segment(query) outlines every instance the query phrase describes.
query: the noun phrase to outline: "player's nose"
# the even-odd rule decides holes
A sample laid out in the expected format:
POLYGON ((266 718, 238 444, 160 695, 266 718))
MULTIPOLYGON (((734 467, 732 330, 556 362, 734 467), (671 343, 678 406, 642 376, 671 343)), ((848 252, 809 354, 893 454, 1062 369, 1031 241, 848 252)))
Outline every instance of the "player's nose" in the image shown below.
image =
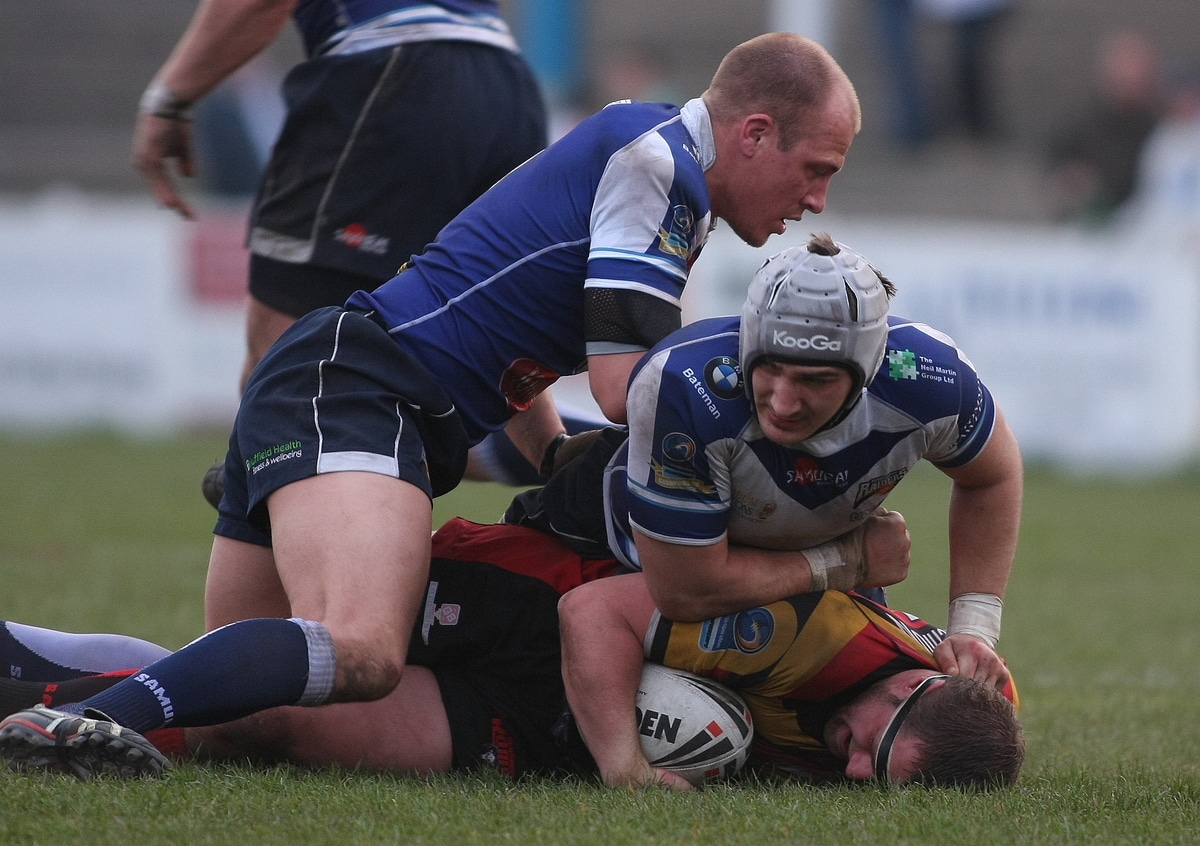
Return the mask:
POLYGON ((872 757, 869 751, 861 748, 851 748, 849 759, 845 768, 845 774, 849 779, 864 781, 870 780, 874 775, 874 767, 872 757))
POLYGON ((808 406, 807 398, 803 391, 797 389, 793 386, 783 382, 777 386, 771 397, 771 410, 780 417, 793 418, 803 415, 808 406))
POLYGON ((823 179, 811 186, 802 200, 802 205, 804 209, 813 214, 819 214, 825 209, 829 184, 829 179, 823 179))

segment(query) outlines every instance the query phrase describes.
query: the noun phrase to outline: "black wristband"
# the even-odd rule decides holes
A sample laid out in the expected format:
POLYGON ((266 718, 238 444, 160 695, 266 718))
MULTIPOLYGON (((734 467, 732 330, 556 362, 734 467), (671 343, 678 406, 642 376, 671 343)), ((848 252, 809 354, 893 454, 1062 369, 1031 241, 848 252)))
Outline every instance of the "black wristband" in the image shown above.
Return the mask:
POLYGON ((545 450, 539 470, 539 474, 543 480, 548 480, 553 473, 556 456, 563 443, 570 437, 564 433, 560 433, 553 439, 545 450))

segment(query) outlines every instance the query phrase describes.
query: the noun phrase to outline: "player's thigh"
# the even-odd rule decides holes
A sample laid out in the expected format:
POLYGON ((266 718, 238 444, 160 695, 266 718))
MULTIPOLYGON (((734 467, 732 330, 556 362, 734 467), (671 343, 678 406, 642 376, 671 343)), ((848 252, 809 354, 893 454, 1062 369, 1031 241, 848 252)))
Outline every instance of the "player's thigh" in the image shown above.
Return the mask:
POLYGON ((378 649, 383 657, 402 660, 410 631, 425 590, 429 566, 432 505, 427 493, 410 483, 378 472, 344 471, 317 475, 283 486, 267 498, 272 528, 275 565, 294 616, 320 621, 330 630, 341 656, 341 647, 378 649))
POLYGON ((205 586, 205 628, 209 631, 235 621, 259 617, 290 617, 290 606, 285 592, 276 572, 272 550, 268 547, 215 535, 205 586))

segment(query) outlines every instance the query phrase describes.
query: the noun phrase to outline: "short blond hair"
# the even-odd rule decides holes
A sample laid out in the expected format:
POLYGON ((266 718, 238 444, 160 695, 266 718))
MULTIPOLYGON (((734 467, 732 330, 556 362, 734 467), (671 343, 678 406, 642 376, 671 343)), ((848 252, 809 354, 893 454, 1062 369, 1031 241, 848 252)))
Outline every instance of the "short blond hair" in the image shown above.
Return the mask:
POLYGON ((750 114, 761 113, 771 115, 779 127, 781 149, 787 149, 804 135, 807 118, 827 105, 831 97, 840 94, 847 97, 852 110, 855 133, 861 128, 861 109, 855 89, 849 78, 825 48, 807 37, 794 33, 776 32, 758 36, 735 47, 724 57, 703 97, 715 122, 729 122, 750 114))

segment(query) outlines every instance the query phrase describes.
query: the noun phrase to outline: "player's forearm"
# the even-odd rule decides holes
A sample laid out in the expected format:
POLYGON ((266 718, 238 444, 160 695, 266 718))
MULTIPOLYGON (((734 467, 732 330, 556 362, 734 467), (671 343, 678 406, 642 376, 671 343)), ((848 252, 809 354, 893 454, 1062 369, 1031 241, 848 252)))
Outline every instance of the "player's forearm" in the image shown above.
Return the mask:
POLYGON ((985 490, 953 491, 950 505, 950 593, 951 597, 970 592, 990 593, 1003 597, 1015 558, 1020 520, 1020 483, 985 490))
POLYGON ((550 390, 545 390, 535 397, 528 410, 518 413, 511 417, 505 429, 505 433, 516 447, 535 469, 541 469, 547 449, 558 435, 566 433, 560 416, 556 410, 550 390))
POLYGON ((808 561, 801 552, 786 552, 718 543, 710 546, 696 547, 662 543, 638 534, 637 545, 647 584, 657 606, 668 619, 683 621, 698 621, 766 604, 796 594, 808 592, 812 586, 812 571, 808 561))
POLYGON ((1003 597, 1016 552, 1023 496, 1023 469, 1015 438, 1001 418, 992 442, 978 460, 952 476, 954 482, 949 505, 950 575, 950 597, 971 592, 990 593, 1003 597))
POLYGON ((667 544, 637 532, 638 553, 653 597, 665 616, 673 620, 697 621, 766 604, 802 593, 826 590, 846 591, 860 587, 885 587, 902 581, 909 573, 911 542, 903 515, 881 507, 855 529, 829 541, 803 550, 771 550, 722 542, 702 547, 667 544))
POLYGON ((947 624, 950 633, 964 632, 975 636, 994 646, 999 637, 1002 602, 1016 552, 1023 492, 1023 470, 1019 447, 1001 412, 997 409, 997 419, 988 445, 976 459, 963 467, 945 471, 954 481, 949 510, 950 556, 950 590, 951 606, 947 624))
POLYGON ((640 637, 619 618, 614 608, 591 583, 564 594, 559 604, 563 676, 568 702, 580 733, 594 758, 605 782, 611 785, 643 783, 653 779, 653 771, 641 750, 636 717, 636 700, 643 659, 640 637))
POLYGON ((952 635, 960 632, 973 635, 994 647, 1000 636, 1003 599, 1014 560, 1019 522, 1019 486, 1005 485, 984 489, 956 490, 952 493, 950 509, 950 608, 946 627, 952 635))
POLYGON ((203 0, 184 34, 156 76, 154 82, 165 86, 175 96, 190 103, 198 101, 242 65, 261 52, 276 38, 287 23, 298 0, 203 0))

